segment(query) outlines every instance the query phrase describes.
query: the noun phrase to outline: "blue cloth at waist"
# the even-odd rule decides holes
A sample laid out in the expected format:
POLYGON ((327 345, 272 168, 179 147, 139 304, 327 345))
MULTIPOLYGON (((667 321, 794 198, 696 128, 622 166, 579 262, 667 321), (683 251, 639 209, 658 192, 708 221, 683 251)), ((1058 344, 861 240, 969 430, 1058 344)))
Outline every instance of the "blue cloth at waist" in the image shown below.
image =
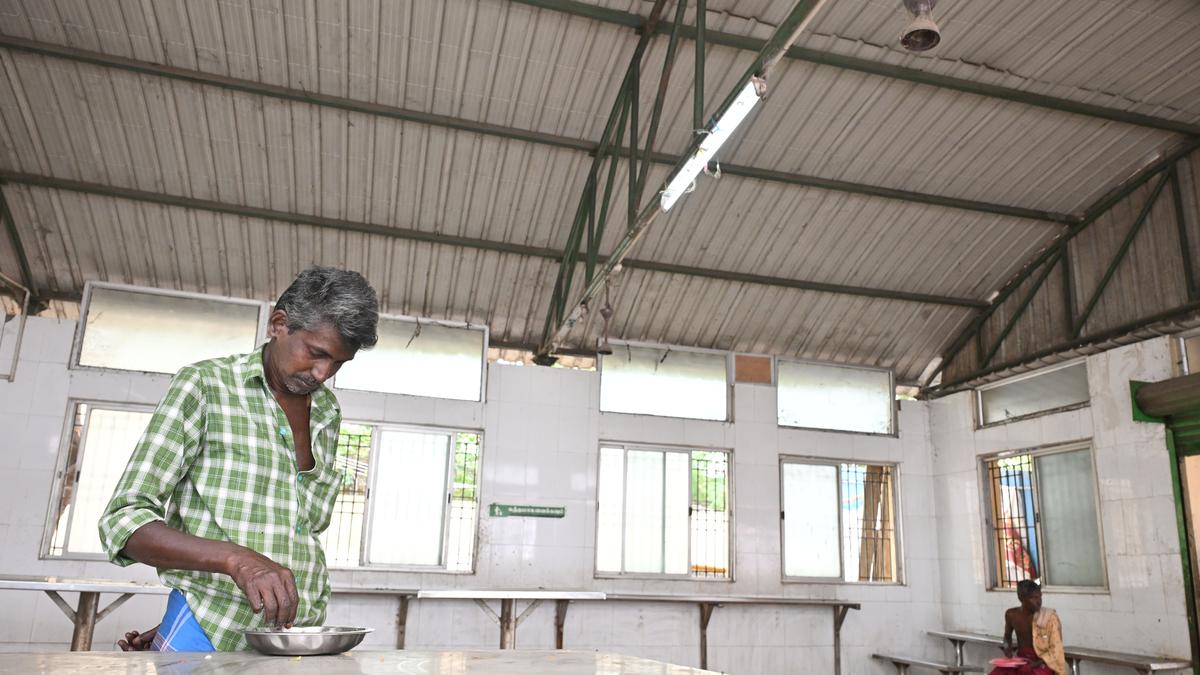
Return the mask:
POLYGON ((169 596, 166 612, 151 645, 151 651, 170 652, 212 652, 216 651, 207 635, 197 621, 188 604, 184 595, 179 590, 172 590, 169 596))

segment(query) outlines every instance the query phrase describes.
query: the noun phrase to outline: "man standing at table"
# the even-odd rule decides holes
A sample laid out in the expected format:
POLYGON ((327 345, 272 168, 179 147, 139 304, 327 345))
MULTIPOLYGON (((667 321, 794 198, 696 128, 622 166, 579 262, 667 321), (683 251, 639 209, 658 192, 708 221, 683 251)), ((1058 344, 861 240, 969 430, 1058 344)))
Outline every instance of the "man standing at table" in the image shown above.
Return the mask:
POLYGON ((237 650, 246 648, 243 629, 323 623, 331 590, 319 534, 328 526, 341 481, 334 462, 341 419, 335 396, 322 384, 359 351, 377 343, 378 304, 375 292, 359 273, 315 266, 301 273, 280 297, 269 319, 267 344, 251 353, 209 360, 184 367, 176 375, 132 455, 98 526, 109 559, 122 566, 138 562, 157 567, 163 583, 173 589, 163 622, 156 630, 129 633, 121 648, 169 651, 237 650))

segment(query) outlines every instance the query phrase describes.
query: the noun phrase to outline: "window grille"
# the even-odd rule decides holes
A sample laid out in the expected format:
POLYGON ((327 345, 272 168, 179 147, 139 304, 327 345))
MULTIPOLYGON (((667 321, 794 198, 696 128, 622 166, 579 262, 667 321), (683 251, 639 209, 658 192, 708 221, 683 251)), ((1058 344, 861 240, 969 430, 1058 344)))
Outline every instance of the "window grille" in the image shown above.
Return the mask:
POLYGON ((730 563, 731 522, 729 453, 723 451, 655 448, 606 445, 601 448, 597 529, 597 573, 604 575, 665 575, 707 579, 732 579, 730 563))
POLYGON ((894 583, 899 580, 898 541, 896 519, 895 470, 891 465, 866 464, 786 458, 781 463, 782 522, 784 577, 797 580, 838 580, 849 582, 894 583))

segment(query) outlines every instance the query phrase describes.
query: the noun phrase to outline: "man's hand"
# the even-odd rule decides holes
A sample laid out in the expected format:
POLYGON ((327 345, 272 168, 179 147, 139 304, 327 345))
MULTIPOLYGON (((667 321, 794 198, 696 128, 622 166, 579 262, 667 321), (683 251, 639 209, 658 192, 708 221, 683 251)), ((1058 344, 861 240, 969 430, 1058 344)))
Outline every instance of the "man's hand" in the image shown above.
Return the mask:
POLYGON ((291 627, 295 620, 299 598, 293 574, 289 569, 248 548, 238 547, 230 556, 227 562, 227 573, 245 595, 255 613, 263 612, 264 623, 268 626, 278 626, 291 627))
POLYGON ((156 626, 143 632, 134 631, 130 631, 125 634, 125 639, 118 640, 117 645, 124 651, 144 651, 149 649, 159 627, 156 626))

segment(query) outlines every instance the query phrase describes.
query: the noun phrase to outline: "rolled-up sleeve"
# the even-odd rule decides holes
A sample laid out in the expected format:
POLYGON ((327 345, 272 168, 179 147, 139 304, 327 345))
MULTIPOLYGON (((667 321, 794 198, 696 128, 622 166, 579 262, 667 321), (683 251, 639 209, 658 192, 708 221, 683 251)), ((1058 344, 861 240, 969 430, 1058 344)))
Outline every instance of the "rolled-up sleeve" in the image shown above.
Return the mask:
POLYGON ((121 553, 132 533, 149 522, 165 520, 166 505, 180 480, 186 475, 202 445, 205 426, 205 402, 201 372, 190 366, 181 370, 173 379, 167 393, 157 407, 144 433, 137 444, 107 506, 98 523, 100 538, 109 559, 122 567, 136 562, 121 553))

